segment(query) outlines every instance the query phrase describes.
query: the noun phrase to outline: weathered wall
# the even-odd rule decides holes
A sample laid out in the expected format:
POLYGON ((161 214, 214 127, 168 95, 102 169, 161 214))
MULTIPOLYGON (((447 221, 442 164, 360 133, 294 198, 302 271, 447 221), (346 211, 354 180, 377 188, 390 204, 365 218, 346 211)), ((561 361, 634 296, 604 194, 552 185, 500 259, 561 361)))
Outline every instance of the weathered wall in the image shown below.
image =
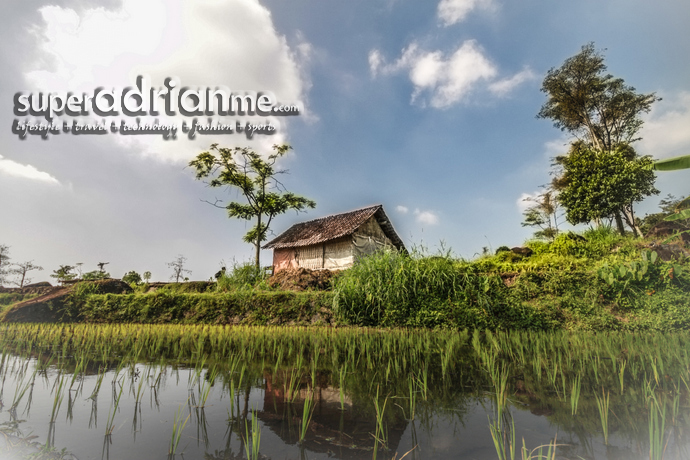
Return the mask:
POLYGON ((391 240, 387 237, 374 217, 372 216, 361 226, 356 230, 352 237, 353 251, 353 258, 362 257, 373 253, 381 249, 388 247, 393 247, 391 240))

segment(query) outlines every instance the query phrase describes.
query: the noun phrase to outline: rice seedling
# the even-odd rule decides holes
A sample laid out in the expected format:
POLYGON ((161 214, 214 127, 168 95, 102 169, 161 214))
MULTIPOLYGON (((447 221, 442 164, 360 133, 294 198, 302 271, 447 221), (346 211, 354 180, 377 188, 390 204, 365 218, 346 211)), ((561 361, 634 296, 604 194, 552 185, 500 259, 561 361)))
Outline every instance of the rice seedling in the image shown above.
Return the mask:
POLYGON ((259 460, 259 453, 261 433, 261 429, 256 409, 252 409, 251 416, 251 432, 248 423, 245 417, 245 449, 248 460, 259 460))
POLYGON ((192 414, 188 414, 186 418, 182 421, 183 411, 183 406, 179 405, 174 415, 172 434, 168 454, 173 457, 176 453, 182 436, 182 433, 191 415, 192 414))
POLYGON ((608 446, 608 425, 609 401, 609 393, 604 393, 604 389, 602 387, 602 398, 599 398, 597 394, 595 394, 595 398, 597 407, 600 417, 601 424, 604 438, 604 443, 608 446))
POLYGON ((509 411, 507 413, 503 412, 502 408, 499 408, 493 420, 487 414, 492 439, 497 453, 498 460, 513 460, 515 457, 515 430, 514 421, 509 411), (504 416, 510 416, 511 421, 511 425, 509 428, 503 420, 504 416))
POLYGON ((116 392, 116 380, 113 381, 113 398, 111 406, 109 412, 106 424, 106 428, 105 432, 106 436, 110 436, 114 429, 114 420, 124 388, 123 379, 124 381, 124 375, 119 383, 117 382, 120 388, 119 393, 116 392))
POLYGON ((219 370, 217 366, 213 366, 210 370, 207 370, 204 381, 199 390, 200 398, 200 407, 205 407, 210 391, 214 384, 218 374, 219 370))
POLYGON ((553 441, 546 445, 538 446, 530 451, 526 446, 524 438, 522 440, 521 456, 521 460, 555 460, 556 448, 563 444, 557 444, 557 434, 556 434, 553 441), (548 448, 547 452, 544 455, 543 450, 544 447, 548 448))
POLYGON ((581 388, 581 374, 578 373, 577 377, 574 380, 571 387, 571 415, 576 415, 577 413, 578 402, 579 400, 581 388))
POLYGON ((312 388, 307 392, 307 396, 304 400, 303 410, 301 422, 300 426, 299 439, 300 443, 304 442, 308 427, 311 421, 315 406, 315 396, 312 388))
POLYGON ((376 415, 376 424, 374 437, 376 446, 380 444, 385 450, 387 447, 388 431, 384 421, 384 416, 386 407, 388 400, 388 396, 384 399, 383 404, 379 404, 379 387, 377 386, 376 396, 373 398, 376 415))

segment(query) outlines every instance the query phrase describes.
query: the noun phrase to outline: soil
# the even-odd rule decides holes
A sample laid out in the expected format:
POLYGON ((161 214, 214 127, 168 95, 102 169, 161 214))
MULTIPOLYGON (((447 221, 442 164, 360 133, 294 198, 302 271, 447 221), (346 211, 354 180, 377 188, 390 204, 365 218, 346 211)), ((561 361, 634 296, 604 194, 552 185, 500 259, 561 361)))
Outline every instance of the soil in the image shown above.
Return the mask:
POLYGON ((298 268, 294 269, 284 269, 271 276, 268 281, 269 285, 280 290, 300 291, 313 290, 330 290, 332 286, 331 281, 339 272, 326 269, 320 270, 312 270, 304 268, 298 268))
MULTIPOLYGON (((66 312, 65 307, 65 303, 76 288, 76 284, 62 287, 50 287, 50 291, 37 297, 16 304, 10 308, 4 316, 3 321, 8 322, 29 322, 52 323, 64 321, 66 312)), ((86 283, 96 284, 98 294, 124 294, 132 292, 131 288, 128 284, 116 279, 106 279, 86 283)))

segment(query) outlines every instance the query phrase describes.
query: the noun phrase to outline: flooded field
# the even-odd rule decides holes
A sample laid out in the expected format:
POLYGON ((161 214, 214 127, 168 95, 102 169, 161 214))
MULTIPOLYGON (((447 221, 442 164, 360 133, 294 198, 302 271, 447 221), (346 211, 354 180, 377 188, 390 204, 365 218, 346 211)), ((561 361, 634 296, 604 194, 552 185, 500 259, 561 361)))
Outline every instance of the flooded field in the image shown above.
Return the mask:
POLYGON ((118 325, 3 325, 0 329, 0 459, 21 458, 133 459, 144 458, 230 459, 510 459, 690 459, 690 334, 625 334, 502 332, 253 327, 118 325))

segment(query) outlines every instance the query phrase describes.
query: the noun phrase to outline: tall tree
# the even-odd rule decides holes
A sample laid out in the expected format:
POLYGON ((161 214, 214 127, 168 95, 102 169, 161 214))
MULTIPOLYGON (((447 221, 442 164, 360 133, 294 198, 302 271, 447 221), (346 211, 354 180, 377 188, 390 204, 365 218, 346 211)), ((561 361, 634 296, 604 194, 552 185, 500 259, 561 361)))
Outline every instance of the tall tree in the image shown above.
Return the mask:
POLYGON ((238 188, 246 200, 246 204, 233 201, 224 206, 218 204, 219 200, 210 204, 227 209, 229 217, 234 217, 246 220, 255 220, 255 225, 244 235, 243 240, 255 246, 255 265, 259 269, 261 243, 267 239, 267 233, 273 218, 292 209, 298 211, 317 206, 314 201, 286 191, 280 182, 276 179, 277 175, 287 173, 287 170, 276 170, 275 165, 278 159, 287 153, 291 147, 287 145, 273 145, 274 152, 265 159, 250 148, 223 148, 214 143, 208 151, 202 153, 189 163, 196 171, 196 179, 213 178, 207 183, 212 187, 238 188))
POLYGON ((555 189, 561 194, 566 189, 570 198, 579 197, 586 201, 574 202, 570 199, 562 200, 568 220, 582 222, 574 216, 597 216, 596 220, 606 217, 613 217, 621 234, 625 232, 623 221, 627 223, 636 235, 641 235, 634 222, 633 203, 641 200, 639 193, 657 193, 653 187, 654 175, 643 172, 638 166, 649 161, 639 158, 630 145, 639 139, 638 134, 643 124, 641 114, 649 112, 652 104, 659 99, 653 94, 638 94, 633 87, 626 85, 623 80, 607 73, 603 55, 594 49, 591 43, 582 47, 580 53, 566 60, 561 67, 549 69, 540 90, 547 94, 547 100, 536 117, 551 119, 556 127, 571 134, 575 139, 568 154, 557 159, 557 166, 561 168, 562 176, 557 176, 553 183, 555 189), (565 176, 579 177, 581 173, 592 176, 598 175, 594 164, 580 163, 585 158, 598 159, 597 155, 583 155, 583 152, 596 152, 616 156, 609 161, 609 167, 624 175, 608 182, 635 184, 625 188, 631 195, 623 196, 621 190, 608 187, 587 180, 583 182, 567 180, 565 176), (587 194, 582 189, 574 190, 567 188, 587 183, 587 194), (570 161, 565 161, 566 157, 574 153, 579 157, 570 161), (581 206, 586 202, 595 208, 588 211, 581 206), (602 196, 604 189, 616 195, 602 196), (571 171, 567 168, 577 165, 578 171, 571 171), (627 168, 623 167, 621 161, 630 163, 627 168), (601 215, 605 209, 611 214, 601 215), (594 201, 593 194, 599 197, 594 201))
POLYGON ((652 169, 652 160, 649 156, 638 157, 630 146, 622 145, 610 152, 606 152, 576 143, 568 154, 556 158, 556 162, 562 166, 563 172, 557 179, 560 189, 559 200, 566 210, 566 219, 573 224, 595 221, 620 213, 629 227, 633 230, 635 236, 643 236, 635 220, 633 209, 633 203, 641 201, 644 197, 660 193, 654 186, 655 175, 652 169))
POLYGON ((604 151, 612 151, 619 145, 624 143, 629 144, 640 139, 636 137, 643 124, 640 114, 649 112, 653 103, 659 99, 654 93, 646 94, 637 94, 634 87, 625 85, 623 79, 607 74, 603 55, 594 49, 594 44, 590 43, 582 47, 581 52, 565 61, 560 68, 553 68, 548 71, 542 85, 541 91, 547 94, 547 100, 536 117, 554 120, 554 126, 572 135, 596 149, 604 151))

